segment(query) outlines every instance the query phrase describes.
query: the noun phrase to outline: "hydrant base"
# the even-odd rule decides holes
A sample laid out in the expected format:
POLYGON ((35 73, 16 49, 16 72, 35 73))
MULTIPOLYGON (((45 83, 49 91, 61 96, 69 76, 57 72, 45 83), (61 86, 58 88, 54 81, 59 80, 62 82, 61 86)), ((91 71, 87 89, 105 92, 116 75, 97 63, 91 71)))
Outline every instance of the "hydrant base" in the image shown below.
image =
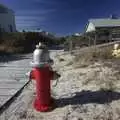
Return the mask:
POLYGON ((33 107, 37 110, 35 111, 43 112, 47 112, 52 110, 54 105, 54 103, 53 99, 51 99, 51 103, 48 105, 46 105, 40 104, 39 100, 35 99, 33 103, 33 107))

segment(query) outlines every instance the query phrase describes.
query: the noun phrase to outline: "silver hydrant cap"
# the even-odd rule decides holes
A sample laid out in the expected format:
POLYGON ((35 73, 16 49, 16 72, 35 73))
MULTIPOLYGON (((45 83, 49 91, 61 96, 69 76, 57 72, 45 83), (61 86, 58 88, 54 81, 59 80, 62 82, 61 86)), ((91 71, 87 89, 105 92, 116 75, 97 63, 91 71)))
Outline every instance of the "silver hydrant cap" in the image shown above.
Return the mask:
POLYGON ((39 50, 42 46, 44 49, 45 45, 40 42, 38 43, 40 44, 36 45, 37 50, 38 48, 39 50))

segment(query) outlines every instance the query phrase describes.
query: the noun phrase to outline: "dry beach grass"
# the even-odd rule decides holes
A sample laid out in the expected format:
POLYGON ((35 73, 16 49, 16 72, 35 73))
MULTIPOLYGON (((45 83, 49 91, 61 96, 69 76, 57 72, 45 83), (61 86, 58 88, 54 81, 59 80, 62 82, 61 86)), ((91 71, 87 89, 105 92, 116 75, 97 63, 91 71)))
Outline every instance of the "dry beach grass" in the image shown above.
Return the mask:
MULTIPOLYGON (((56 87, 52 87, 52 97, 53 95, 56 99, 55 103, 56 101, 57 108, 50 112, 46 113, 40 113, 35 111, 32 107, 32 101, 34 97, 34 91, 32 82, 28 87, 27 86, 23 92, 17 99, 6 111, 6 119, 9 120, 64 120, 120 120, 120 69, 119 64, 120 66, 120 60, 119 58, 115 58, 111 56, 111 48, 104 48, 106 49, 96 50, 96 52, 92 51, 89 51, 89 53, 81 53, 77 56, 69 54, 65 55, 61 55, 54 58, 55 63, 53 67, 53 69, 57 70, 61 75, 61 77, 56 87), (10 112, 13 108, 15 112, 10 112)), ((5 116, 5 113, 1 115, 1 118, 5 116)), ((0 120, 4 120, 5 119, 0 119, 0 120)))

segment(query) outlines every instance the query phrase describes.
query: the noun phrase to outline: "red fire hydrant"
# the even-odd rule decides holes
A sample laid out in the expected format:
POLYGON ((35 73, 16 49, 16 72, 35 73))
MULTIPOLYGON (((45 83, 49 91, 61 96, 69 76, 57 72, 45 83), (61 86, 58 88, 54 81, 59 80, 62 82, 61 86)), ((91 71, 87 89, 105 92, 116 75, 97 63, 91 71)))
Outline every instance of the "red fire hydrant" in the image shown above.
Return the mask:
POLYGON ((53 99, 51 97, 51 85, 50 83, 53 78, 54 74, 54 71, 51 71, 53 70, 49 68, 51 68, 49 62, 47 64, 47 61, 50 61, 49 57, 47 52, 44 53, 44 47, 41 47, 41 46, 40 42, 39 45, 35 46, 37 47, 33 54, 33 62, 31 63, 33 68, 32 67, 32 71, 30 73, 30 79, 31 79, 35 80, 36 86, 36 94, 35 99, 33 103, 34 108, 38 111, 43 112, 45 112, 51 110, 53 107, 53 99))
POLYGON ((36 96, 34 101, 34 105, 33 103, 35 109, 38 111, 44 112, 46 111, 50 111, 48 110, 52 109, 53 105, 53 99, 51 97, 51 92, 50 94, 51 88, 50 81, 53 77, 54 73, 53 71, 50 71, 49 67, 45 66, 47 67, 39 68, 33 68, 33 70, 31 72, 31 79, 34 79, 36 82, 36 96))

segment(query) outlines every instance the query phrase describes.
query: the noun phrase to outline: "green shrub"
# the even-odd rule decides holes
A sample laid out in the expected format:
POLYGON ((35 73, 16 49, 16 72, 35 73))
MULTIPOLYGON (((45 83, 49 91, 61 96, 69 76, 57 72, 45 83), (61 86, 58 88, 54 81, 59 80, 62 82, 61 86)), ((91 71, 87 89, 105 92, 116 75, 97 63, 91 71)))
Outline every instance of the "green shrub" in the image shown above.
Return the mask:
POLYGON ((35 32, 16 32, 14 33, 2 33, 0 36, 0 49, 1 51, 5 50, 3 51, 8 51, 14 53, 26 53, 33 52, 34 48, 35 50, 35 45, 39 43, 40 42, 46 43, 47 45, 56 44, 56 39, 50 38, 39 33, 35 32))

